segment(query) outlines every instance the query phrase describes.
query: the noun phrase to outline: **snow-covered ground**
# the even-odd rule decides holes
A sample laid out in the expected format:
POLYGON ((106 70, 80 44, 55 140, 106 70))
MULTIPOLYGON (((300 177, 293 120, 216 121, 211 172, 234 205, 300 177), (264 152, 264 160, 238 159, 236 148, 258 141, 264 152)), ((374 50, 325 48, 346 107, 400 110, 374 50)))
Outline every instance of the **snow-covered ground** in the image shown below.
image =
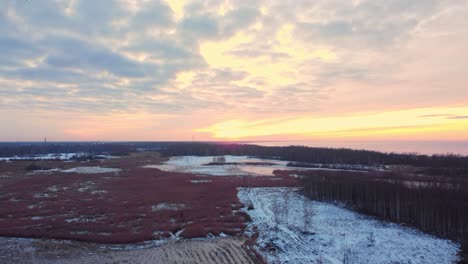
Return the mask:
POLYGON ((107 168, 96 166, 92 166, 90 167, 77 167, 70 169, 66 170, 62 170, 62 172, 69 173, 89 174, 108 173, 116 173, 121 171, 121 169, 117 168, 107 168))
POLYGON ((216 160, 216 156, 183 156, 171 157, 164 165, 147 165, 146 168, 156 168, 167 171, 183 172, 203 175, 224 176, 228 176, 235 175, 239 176, 250 175, 273 175, 273 171, 279 169, 287 169, 286 164, 289 162, 285 161, 264 159, 253 158, 246 156, 233 156, 228 155, 224 156, 226 164, 227 163, 263 162, 273 163, 276 165, 204 165, 216 160))
MULTIPOLYGON (((91 155, 87 153, 51 153, 49 154, 44 154, 25 156, 0 157, 0 161, 24 160, 67 160, 71 159, 75 157, 81 157, 91 155)), ((92 155, 93 157, 98 158, 105 158, 103 159, 112 158, 116 158, 115 156, 105 155, 92 155)))
POLYGON ((4 160, 8 161, 9 160, 67 160, 74 156, 79 155, 78 153, 55 153, 51 154, 42 154, 38 155, 22 156, 2 157, 0 157, 0 161, 4 160))
POLYGON ((249 225, 249 232, 253 232, 254 227, 258 228, 259 236, 257 241, 260 253, 271 263, 378 263, 429 263, 440 264, 457 263, 459 246, 451 241, 437 238, 423 233, 413 229, 369 218, 349 210, 334 205, 312 201, 295 192, 293 188, 240 188, 238 194, 240 201, 250 208, 245 210, 253 220, 249 225))
POLYGON ((108 168, 97 166, 91 166, 87 167, 77 167, 65 170, 61 170, 57 168, 48 170, 37 170, 32 172, 35 173, 45 173, 58 172, 69 173, 88 174, 109 173, 117 173, 121 171, 121 169, 117 168, 108 168))
MULTIPOLYGON (((347 170, 338 166, 341 164, 334 164, 339 167, 330 169, 323 167, 315 168, 286 166, 290 162, 288 161, 254 158, 246 156, 237 156, 225 155, 224 158, 226 163, 247 163, 251 162, 260 163, 271 163, 275 165, 260 164, 258 165, 242 164, 234 165, 230 164, 224 165, 204 165, 217 160, 218 156, 180 156, 172 157, 165 163, 161 165, 146 165, 145 168, 156 168, 166 171, 192 173, 201 175, 224 176, 244 176, 246 175, 269 176, 273 175, 273 170, 347 170)), ((354 167, 353 170, 357 170, 354 167)))
POLYGON ((296 162, 292 162, 288 165, 291 167, 304 167, 314 169, 323 169, 336 170, 357 171, 387 171, 388 169, 386 166, 382 165, 369 166, 365 165, 353 164, 326 164, 316 163, 296 162))

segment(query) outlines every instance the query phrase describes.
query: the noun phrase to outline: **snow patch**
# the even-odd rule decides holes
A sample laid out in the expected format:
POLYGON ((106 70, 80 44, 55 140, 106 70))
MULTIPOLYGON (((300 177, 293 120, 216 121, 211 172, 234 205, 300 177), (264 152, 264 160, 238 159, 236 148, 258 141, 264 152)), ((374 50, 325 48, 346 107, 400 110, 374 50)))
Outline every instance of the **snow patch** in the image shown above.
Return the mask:
POLYGON ((245 205, 251 204, 250 210, 242 209, 253 219, 247 230, 253 235, 254 227, 258 229, 259 235, 257 241, 260 253, 271 263, 383 263, 457 263, 458 257, 459 245, 450 241, 434 237, 413 229, 382 221, 375 220, 349 210, 334 205, 312 201, 297 193, 291 188, 240 188, 238 194, 239 200, 245 205))
POLYGON ((91 191, 91 194, 96 195, 109 193, 105 190, 93 190, 95 191, 91 191))
POLYGON ((56 197, 56 195, 50 195, 50 194, 46 192, 44 193, 38 193, 34 194, 34 196, 32 197, 37 198, 43 198, 56 197))
POLYGON ((118 156, 104 155, 95 155, 87 153, 81 152, 79 153, 54 153, 44 154, 25 156, 17 156, 17 155, 9 157, 0 157, 0 161, 4 161, 8 162, 18 160, 69 160, 77 158, 86 157, 91 157, 95 158, 106 159, 119 158, 118 156))
POLYGON ((212 180, 191 180, 191 183, 208 183, 212 182, 212 180))
POLYGON ((5 160, 3 161, 22 160, 67 160, 76 155, 79 155, 76 153, 52 153, 50 154, 44 154, 28 156, 15 156, 17 155, 10 157, 0 157, 0 161, 5 160))
POLYGON ((58 172, 61 170, 57 168, 53 168, 55 169, 41 170, 35 170, 31 173, 27 173, 29 174, 33 174, 48 173, 58 172))
POLYGON ((47 189, 52 192, 56 192, 60 190, 60 188, 56 185, 54 185, 47 188, 47 189))
POLYGON ((94 166, 90 167, 77 167, 65 170, 61 170, 61 172, 69 173, 88 174, 110 173, 117 173, 121 171, 121 169, 117 168, 106 168, 98 166, 94 166))
POLYGON ((65 222, 70 223, 92 223, 97 222, 97 220, 99 220, 94 217, 78 216, 80 217, 72 218, 65 219, 65 222))
POLYGON ((35 170, 32 172, 27 174, 44 174, 57 172, 68 173, 88 174, 109 173, 117 173, 121 171, 121 169, 117 168, 108 168, 97 166, 90 166, 86 167, 77 167, 69 169, 63 170, 57 168, 46 170, 35 170))
POLYGON ((151 208, 152 212, 154 212, 164 210, 176 210, 183 209, 187 206, 184 204, 179 204, 163 203, 159 203, 161 204, 153 205, 151 208))

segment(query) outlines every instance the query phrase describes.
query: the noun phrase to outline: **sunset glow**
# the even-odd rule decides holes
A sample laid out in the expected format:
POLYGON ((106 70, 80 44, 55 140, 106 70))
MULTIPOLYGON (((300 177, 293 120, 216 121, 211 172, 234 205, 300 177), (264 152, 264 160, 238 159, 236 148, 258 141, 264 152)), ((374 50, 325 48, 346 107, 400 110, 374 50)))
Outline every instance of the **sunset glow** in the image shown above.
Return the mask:
POLYGON ((468 1, 393 1, 378 3, 371 1, 295 1, 290 3, 282 1, 129 1, 12 1, 0 2, 0 121, 4 124, 0 131, 0 141, 38 141, 45 137, 55 140, 184 140, 291 140, 468 140, 468 51, 468 1))
POLYGON ((434 140, 445 137, 460 140, 468 140, 466 132, 468 125, 468 119, 462 114, 468 112, 467 106, 459 108, 439 109, 416 109, 378 113, 366 113, 343 116, 317 117, 305 116, 287 120, 279 120, 273 119, 257 121, 231 120, 222 122, 200 130, 202 132, 208 132, 221 139, 233 139, 252 138, 264 136, 301 135, 309 139, 320 138, 369 138, 379 139, 392 138, 406 138, 426 140, 430 139, 434 140), (449 115, 425 115, 425 113, 432 112, 438 113, 442 111, 453 113, 449 115))

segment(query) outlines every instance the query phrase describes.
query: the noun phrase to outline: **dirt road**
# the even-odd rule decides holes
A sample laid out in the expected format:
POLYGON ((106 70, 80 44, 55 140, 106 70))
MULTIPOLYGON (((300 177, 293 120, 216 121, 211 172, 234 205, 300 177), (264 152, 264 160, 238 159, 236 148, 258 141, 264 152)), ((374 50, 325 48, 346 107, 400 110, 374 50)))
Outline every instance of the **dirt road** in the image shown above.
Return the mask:
POLYGON ((226 238, 217 238, 198 240, 182 240, 175 242, 169 242, 163 245, 151 248, 135 249, 119 249, 114 246, 66 241, 52 240, 25 239, 9 238, 0 238, 0 262, 7 264, 11 263, 40 264, 80 264, 95 263, 110 264, 125 263, 148 264, 172 264, 191 263, 209 264, 224 263, 228 264, 245 263, 255 264, 262 262, 256 258, 252 251, 251 251, 244 246, 245 239, 240 238, 228 237, 226 238))

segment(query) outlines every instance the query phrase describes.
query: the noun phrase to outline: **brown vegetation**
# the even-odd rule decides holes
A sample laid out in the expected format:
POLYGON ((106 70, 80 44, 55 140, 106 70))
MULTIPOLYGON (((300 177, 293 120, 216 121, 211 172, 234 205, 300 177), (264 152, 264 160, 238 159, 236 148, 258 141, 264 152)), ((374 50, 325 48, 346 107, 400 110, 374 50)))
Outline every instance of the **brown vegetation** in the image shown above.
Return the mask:
MULTIPOLYGON (((217 235, 221 233, 235 235, 243 233, 248 216, 238 210, 242 207, 237 198, 237 187, 250 186, 296 186, 297 182, 289 177, 203 177, 187 174, 166 172, 156 169, 140 168, 148 162, 154 163, 154 159, 145 160, 149 155, 141 154, 137 156, 102 162, 96 165, 111 167, 117 167, 122 169, 121 173, 81 174, 56 172, 44 174, 24 174, 20 177, 8 177, 0 180, 0 236, 67 239, 105 243, 129 243, 167 237, 177 234, 184 238, 203 237, 209 234, 217 235), (193 183, 194 180, 207 180, 200 183, 193 183)), ((78 163, 82 166, 91 166, 90 164, 78 163)))

